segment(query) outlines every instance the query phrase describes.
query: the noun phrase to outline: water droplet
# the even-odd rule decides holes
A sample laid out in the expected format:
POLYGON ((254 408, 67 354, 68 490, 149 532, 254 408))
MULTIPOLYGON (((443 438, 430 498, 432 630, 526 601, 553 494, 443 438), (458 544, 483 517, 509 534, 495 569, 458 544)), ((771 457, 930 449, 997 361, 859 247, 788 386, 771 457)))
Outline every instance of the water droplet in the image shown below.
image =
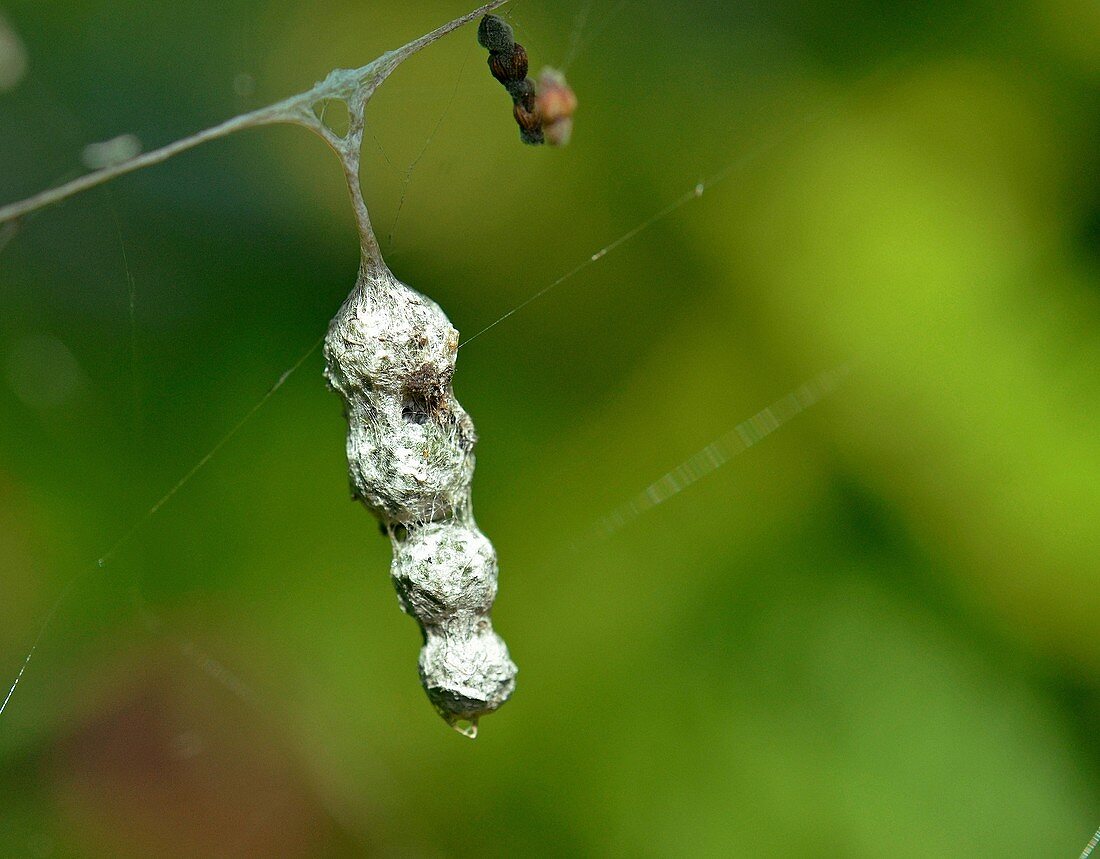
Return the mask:
POLYGON ((464 736, 473 739, 477 737, 478 725, 477 720, 456 717, 452 717, 447 719, 452 728, 464 736))
POLYGON ((704 192, 705 188, 704 183, 700 183, 695 186, 694 191, 695 197, 701 197, 704 192))

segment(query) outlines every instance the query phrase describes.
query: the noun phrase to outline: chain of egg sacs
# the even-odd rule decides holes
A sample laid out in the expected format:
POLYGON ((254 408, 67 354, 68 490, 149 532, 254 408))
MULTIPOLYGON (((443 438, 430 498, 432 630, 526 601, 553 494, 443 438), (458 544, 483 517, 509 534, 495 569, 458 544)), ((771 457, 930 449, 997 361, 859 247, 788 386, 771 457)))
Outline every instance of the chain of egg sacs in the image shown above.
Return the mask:
POLYGON ((478 718, 498 708, 513 692, 517 670, 502 639, 493 630, 489 613, 497 592, 498 563, 493 547, 474 521, 470 494, 476 436, 471 418, 454 397, 452 383, 459 336, 439 305, 397 280, 384 266, 363 267, 356 287, 331 323, 324 345, 327 381, 343 397, 348 424, 347 453, 352 494, 377 516, 393 542, 392 577, 402 608, 418 621, 425 640, 418 659, 422 684, 439 713, 455 728, 474 737, 478 718))
POLYGON ((559 71, 545 67, 540 74, 538 86, 527 76, 528 58, 525 48, 515 41, 512 29, 504 20, 494 15, 486 15, 480 23, 477 36, 478 43, 489 52, 488 64, 493 77, 504 86, 513 100, 513 113, 520 130, 521 141, 534 145, 545 143, 560 147, 568 142, 572 131, 572 117, 577 105, 576 97, 559 71))

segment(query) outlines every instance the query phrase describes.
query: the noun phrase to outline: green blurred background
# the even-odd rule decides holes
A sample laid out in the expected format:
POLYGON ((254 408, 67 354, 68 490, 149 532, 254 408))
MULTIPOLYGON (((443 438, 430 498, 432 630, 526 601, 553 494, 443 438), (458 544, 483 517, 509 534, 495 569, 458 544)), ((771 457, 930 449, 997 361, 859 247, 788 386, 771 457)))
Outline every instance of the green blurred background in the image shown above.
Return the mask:
MULTIPOLYGON (((348 501, 340 403, 323 386, 318 352, 151 518, 145 512, 237 423, 322 332, 353 283, 358 253, 337 162, 315 138, 294 127, 247 131, 33 216, 0 252, 0 677, 6 690, 45 617, 57 609, 0 724, 0 856, 638 855, 1076 857, 1100 820, 1100 12, 1096 0, 985 3, 793 0, 763 3, 517 0, 508 11, 535 69, 564 62, 580 101, 573 144, 561 151, 525 148, 469 26, 407 62, 371 102, 364 157, 367 200, 394 273, 441 303, 463 334, 472 334, 706 178, 726 169, 725 179, 461 350, 455 389, 481 432, 475 490, 477 516, 502 557, 496 622, 521 670, 516 695, 469 743, 435 716, 416 680, 417 628, 399 612, 388 578, 389 547, 367 512, 348 501), (606 539, 587 539, 598 519, 734 425, 821 370, 851 360, 856 369, 843 389, 757 447, 606 539), (94 561, 137 526, 102 569, 94 561)), ((335 66, 358 65, 471 8, 453 0, 5 3, 1 10, 25 51, 26 73, 0 93, 0 201, 9 202, 79 173, 84 145, 132 132, 149 148, 305 88, 335 66)))

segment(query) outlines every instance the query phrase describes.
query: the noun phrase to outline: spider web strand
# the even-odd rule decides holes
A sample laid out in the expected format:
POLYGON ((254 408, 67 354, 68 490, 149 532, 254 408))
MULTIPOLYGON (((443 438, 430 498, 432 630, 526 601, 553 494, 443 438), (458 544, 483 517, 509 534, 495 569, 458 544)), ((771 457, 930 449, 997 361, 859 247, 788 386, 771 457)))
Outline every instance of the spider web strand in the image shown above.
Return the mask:
POLYGON ((1088 859, 1100 842, 1100 830, 1099 828, 1092 837, 1080 855, 1079 859, 1088 859))
POLYGON ((142 515, 133 524, 108 550, 99 557, 94 566, 75 575, 68 581, 40 626, 12 684, 0 706, 0 716, 5 711, 51 622, 77 583, 95 569, 103 568, 112 557, 135 536, 141 528, 202 470, 234 436, 238 433, 322 344, 323 335, 278 378, 268 390, 183 476, 142 515))
POLYGON ((713 441, 652 483, 633 498, 598 521, 593 536, 601 538, 609 537, 653 508, 683 491, 757 444, 797 416, 835 391, 851 372, 849 364, 823 372, 713 441))

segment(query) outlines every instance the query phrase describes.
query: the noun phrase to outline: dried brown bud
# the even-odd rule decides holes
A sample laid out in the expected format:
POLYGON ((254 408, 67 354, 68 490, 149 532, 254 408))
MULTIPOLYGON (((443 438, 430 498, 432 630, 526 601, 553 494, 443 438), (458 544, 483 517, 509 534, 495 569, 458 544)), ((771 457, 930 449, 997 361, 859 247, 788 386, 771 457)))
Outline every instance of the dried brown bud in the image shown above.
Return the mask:
POLYGON ((533 98, 526 104, 521 100, 517 100, 514 104, 513 112, 516 121, 519 126, 523 142, 531 144, 538 144, 543 142, 543 136, 542 123, 537 111, 533 109, 533 98))
POLYGON ((494 15, 486 15, 479 24, 477 40, 482 47, 494 53, 508 53, 514 41, 512 28, 501 17, 494 15))
POLYGON ((488 60, 488 64, 495 79, 506 86, 510 83, 525 80, 528 70, 528 57, 524 48, 520 43, 515 43, 511 53, 498 52, 490 53, 488 60))

